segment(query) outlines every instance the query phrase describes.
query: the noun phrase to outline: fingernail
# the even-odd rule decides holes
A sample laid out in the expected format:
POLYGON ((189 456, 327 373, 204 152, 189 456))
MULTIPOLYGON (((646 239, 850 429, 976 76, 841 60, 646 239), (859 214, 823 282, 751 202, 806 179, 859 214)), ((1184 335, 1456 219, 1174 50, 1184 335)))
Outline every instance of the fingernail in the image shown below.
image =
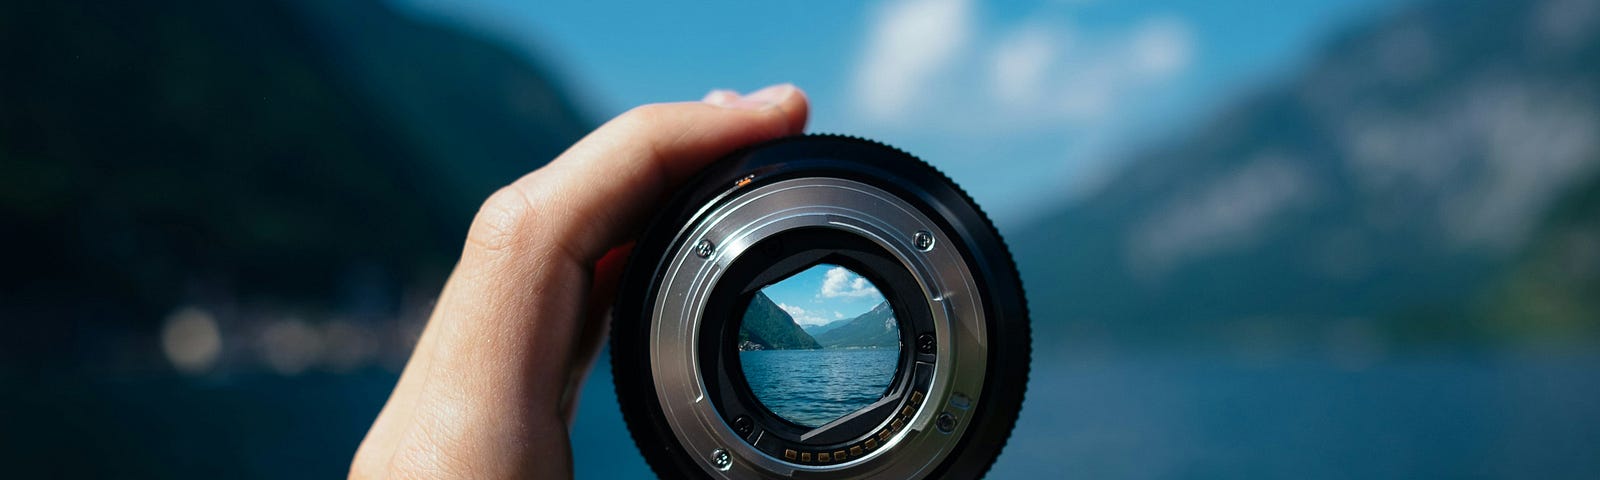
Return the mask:
POLYGON ((739 98, 726 106, 730 108, 753 110, 762 110, 780 104, 795 92, 795 87, 790 84, 781 84, 763 88, 752 93, 739 98))
POLYGON ((720 89, 714 89, 709 92, 702 98, 702 102, 714 105, 726 107, 730 106, 730 104, 739 99, 739 95, 735 91, 720 89))

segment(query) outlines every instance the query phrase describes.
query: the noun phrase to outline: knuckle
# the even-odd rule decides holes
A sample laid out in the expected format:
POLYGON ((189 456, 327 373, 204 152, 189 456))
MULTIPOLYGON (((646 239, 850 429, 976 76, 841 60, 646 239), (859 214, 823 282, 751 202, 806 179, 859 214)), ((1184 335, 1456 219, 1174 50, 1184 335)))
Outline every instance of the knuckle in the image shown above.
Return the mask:
POLYGON ((647 104, 634 107, 618 116, 616 121, 623 126, 632 128, 645 127, 661 124, 666 118, 671 107, 664 104, 647 104))
POLYGON ((485 251, 496 252, 516 249, 525 242, 535 209, 531 202, 520 192, 510 186, 502 188, 487 198, 478 211, 469 230, 468 241, 485 251))

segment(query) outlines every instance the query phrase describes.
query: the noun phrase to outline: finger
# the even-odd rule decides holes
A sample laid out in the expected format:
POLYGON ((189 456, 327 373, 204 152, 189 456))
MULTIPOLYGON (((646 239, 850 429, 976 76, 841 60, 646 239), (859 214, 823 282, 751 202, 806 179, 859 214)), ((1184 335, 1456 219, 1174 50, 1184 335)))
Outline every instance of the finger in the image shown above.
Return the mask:
POLYGON ((531 203, 557 209, 577 218, 587 217, 591 220, 545 225, 556 237, 564 239, 582 259, 591 262, 622 241, 670 184, 675 184, 712 161, 738 148, 772 138, 801 133, 809 110, 802 92, 787 84, 759 91, 749 96, 732 98, 713 92, 706 102, 646 105, 635 109, 606 124, 571 148, 548 167, 518 180, 507 189, 523 195, 531 203))
POLYGON ((623 268, 632 248, 632 243, 612 249, 595 266, 592 286, 587 299, 581 334, 576 344, 577 350, 573 356, 574 362, 564 397, 563 414, 570 427, 576 413, 581 388, 593 365, 609 326, 611 306, 623 268))
POLYGON ((445 289, 418 353, 430 351, 426 363, 414 359, 405 376, 422 379, 409 407, 395 406, 415 419, 395 453, 418 456, 414 461, 466 463, 504 473, 525 472, 533 456, 495 454, 496 449, 459 449, 442 459, 449 446, 485 445, 540 449, 542 462, 566 457, 564 399, 574 366, 592 358, 593 352, 582 347, 580 318, 595 278, 590 267, 605 253, 628 237, 668 188, 711 161, 739 147, 802 131, 808 109, 803 94, 789 85, 734 99, 719 95, 705 102, 644 106, 603 125, 544 168, 526 176, 492 196, 473 223, 462 258, 445 289))
POLYGON ((717 89, 709 92, 701 99, 702 102, 721 106, 725 106, 737 100, 741 97, 738 93, 730 90, 717 89))
MULTIPOLYGON (((807 110, 803 94, 787 84, 758 92, 721 107, 703 103, 658 104, 637 108, 600 127, 547 166, 520 179, 489 199, 470 230, 468 246, 439 304, 442 310, 460 312, 459 320, 444 323, 463 329, 444 338, 462 340, 437 357, 466 362, 462 371, 483 374, 484 386, 504 386, 509 372, 484 366, 527 368, 531 371, 515 371, 517 378, 564 379, 577 330, 575 323, 589 283, 588 270, 603 254, 626 239, 671 186, 717 158, 745 145, 801 131, 807 110), (510 354, 532 355, 521 365, 504 363, 510 354), (456 345, 475 345, 471 350, 456 349, 456 345)), ((560 392, 529 392, 548 396, 560 392)))

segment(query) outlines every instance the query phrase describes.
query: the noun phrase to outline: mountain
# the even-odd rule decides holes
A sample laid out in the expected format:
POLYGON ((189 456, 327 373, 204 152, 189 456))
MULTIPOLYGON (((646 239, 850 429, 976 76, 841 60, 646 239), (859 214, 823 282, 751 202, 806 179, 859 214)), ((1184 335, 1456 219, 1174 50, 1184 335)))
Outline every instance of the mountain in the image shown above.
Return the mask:
POLYGON ((818 335, 816 339, 824 348, 898 348, 900 339, 898 325, 887 302, 882 302, 871 310, 852 319, 846 320, 844 324, 818 335))
POLYGON ((409 327, 421 323, 459 254, 476 205, 496 189, 551 159, 596 124, 571 105, 554 72, 522 52, 465 30, 426 22, 393 11, 385 0, 171 0, 68 2, 0 2, 0 167, 0 243, 8 254, 0 284, 0 316, 9 328, 0 340, 0 412, 30 411, 0 420, 6 438, 27 439, 28 447, 0 455, 12 478, 135 478, 346 476, 351 453, 376 416, 416 338, 409 327), (172 312, 192 308, 210 312, 222 340, 216 370, 197 377, 181 377, 162 353, 161 324, 172 312), (361 350, 380 360, 302 374, 264 374, 260 358, 296 351, 327 359, 361 350), (270 344, 274 325, 298 325, 301 333, 270 344))
POLYGON ((1526 250, 1515 259, 1506 273, 1486 288, 1476 304, 1483 305, 1481 312, 1473 317, 1488 335, 1518 341, 1557 341, 1570 343, 1591 340, 1600 335, 1600 278, 1600 176, 1591 180, 1586 186, 1568 194, 1553 208, 1526 250))
MULTIPOLYGON (((1570 261, 1591 277, 1598 260, 1569 245, 1596 244, 1595 231, 1557 227, 1556 211, 1600 185, 1600 39, 1596 39, 1597 12, 1582 2, 1427 2, 1371 22, 1337 37, 1295 76, 1242 97, 1186 135, 1137 155, 1098 192, 1078 202, 1048 210, 1037 222, 1008 236, 1025 279, 1040 341, 1233 349, 1263 346, 1309 351, 1398 342, 1440 342, 1467 347, 1505 343, 1504 329, 1536 329, 1513 319, 1492 320, 1481 299, 1534 288, 1506 279, 1570 261)), ((1600 317, 1566 314, 1580 325, 1543 334, 1554 339, 1575 331, 1600 341, 1600 317)), ((1071 351, 1053 343, 1039 351, 1071 351)))
POLYGON ((854 318, 849 319, 842 319, 836 320, 820 325, 806 325, 802 326, 802 329, 814 337, 842 326, 854 318))
POLYGON ((159 0, 133 3, 9 2, 0 5, 0 42, 33 47, 0 49, 0 133, 0 209, 7 250, 29 253, 11 261, 1 281, 0 316, 27 320, 0 345, 0 369, 39 373, 37 362, 53 367, 167 368, 153 348, 132 353, 115 342, 148 336, 170 312, 185 304, 257 318, 264 306, 311 316, 393 317, 407 298, 432 296, 452 267, 477 204, 496 189, 551 159, 595 125, 578 112, 552 74, 527 55, 466 32, 404 17, 377 0, 275 1, 159 0))
POLYGON ((741 351, 758 350, 816 349, 821 348, 816 340, 800 328, 793 318, 763 293, 758 292, 745 313, 739 330, 739 346, 741 351))

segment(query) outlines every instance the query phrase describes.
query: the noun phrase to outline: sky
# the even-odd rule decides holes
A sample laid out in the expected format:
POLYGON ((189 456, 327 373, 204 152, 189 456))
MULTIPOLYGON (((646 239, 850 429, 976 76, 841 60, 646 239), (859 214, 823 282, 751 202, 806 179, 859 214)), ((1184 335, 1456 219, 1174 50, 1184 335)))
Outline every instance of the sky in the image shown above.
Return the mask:
POLYGON ((403 11, 426 20, 466 27, 507 43, 555 70, 585 110, 602 120, 641 103, 698 99, 713 87, 747 91, 778 82, 794 82, 807 92, 814 106, 810 131, 847 134, 880 140, 917 155, 949 174, 997 221, 1002 231, 1018 227, 1065 204, 1095 193, 1128 157, 1197 127, 1214 111, 1255 88, 1283 80, 1343 26, 1392 10, 1400 2, 1379 0, 1238 0, 1174 1, 1051 0, 1004 2, 924 0, 785 2, 694 2, 688 6, 658 2, 482 0, 389 0, 403 11))
POLYGON ((867 312, 885 300, 874 284, 845 267, 829 264, 819 264, 762 289, 769 299, 776 303, 802 326, 821 325, 835 321, 853 318, 867 312))

